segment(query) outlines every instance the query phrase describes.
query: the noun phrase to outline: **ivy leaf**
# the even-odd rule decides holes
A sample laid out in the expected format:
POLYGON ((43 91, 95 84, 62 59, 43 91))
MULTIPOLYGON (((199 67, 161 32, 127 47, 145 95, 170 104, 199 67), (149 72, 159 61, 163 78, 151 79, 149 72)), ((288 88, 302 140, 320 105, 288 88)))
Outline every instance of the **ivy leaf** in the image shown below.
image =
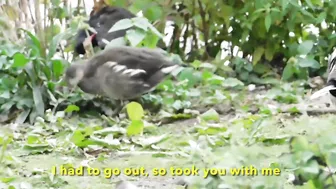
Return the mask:
POLYGON ((131 46, 135 47, 145 38, 146 34, 146 33, 140 30, 128 30, 126 36, 126 37, 131 44, 131 46))
POLYGON ((127 103, 126 110, 127 108, 127 113, 130 119, 130 120, 134 121, 135 120, 141 120, 144 115, 144 111, 142 106, 140 106, 142 105, 136 102, 132 102, 128 104, 127 103))
POLYGON ((124 19, 120 20, 112 26, 112 28, 107 32, 110 33, 116 31, 123 30, 127 29, 133 26, 133 23, 131 19, 124 19))
POLYGON ((81 131, 78 130, 74 131, 74 132, 70 140, 76 145, 78 146, 79 145, 85 140, 85 136, 83 135, 81 131))
POLYGON ((105 49, 110 49, 116 47, 122 46, 126 46, 127 45, 126 41, 124 37, 120 37, 116 38, 112 40, 106 45, 105 49))
POLYGON ((143 121, 139 120, 132 120, 131 124, 128 126, 127 131, 127 135, 129 136, 138 135, 142 133, 143 131, 144 125, 143 121))
POLYGON ((311 50, 313 48, 314 42, 311 40, 307 40, 305 41, 304 41, 299 45, 298 50, 299 54, 304 55, 308 54, 311 50))
POLYGON ((303 59, 299 59, 298 64, 301 67, 306 68, 308 67, 317 69, 321 68, 320 67, 319 61, 318 63, 315 59, 311 58, 301 58, 303 59))
POLYGON ((142 30, 147 31, 148 29, 148 27, 150 24, 146 18, 140 17, 136 17, 132 19, 134 26, 135 26, 142 29, 142 30))

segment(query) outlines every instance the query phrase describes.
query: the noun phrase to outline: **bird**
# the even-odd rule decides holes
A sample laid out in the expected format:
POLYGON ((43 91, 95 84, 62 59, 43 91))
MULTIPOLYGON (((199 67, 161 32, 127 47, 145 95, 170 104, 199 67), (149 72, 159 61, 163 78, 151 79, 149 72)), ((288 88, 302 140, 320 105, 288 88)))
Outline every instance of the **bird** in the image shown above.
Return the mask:
MULTIPOLYGON (((91 11, 90 16, 88 23, 89 25, 95 31, 92 31, 83 29, 79 30, 75 39, 75 46, 74 51, 78 54, 86 54, 85 48, 83 43, 88 37, 91 42, 93 48, 98 47, 103 50, 107 46, 106 42, 109 42, 115 39, 125 36, 127 30, 133 29, 133 27, 121 30, 110 32, 108 32, 115 24, 121 20, 126 19, 131 19, 136 17, 136 15, 126 9, 121 7, 111 6, 105 6, 99 9, 91 11), (89 36, 87 36, 87 31, 88 33, 89 36)), ((161 38, 158 42, 158 47, 164 50, 168 49, 165 44, 161 38)))
POLYGON ((327 75, 327 81, 325 87, 317 91, 310 96, 311 101, 312 100, 328 94, 331 102, 335 107, 336 105, 336 49, 335 49, 328 59, 327 75))
POLYGON ((176 70, 177 72, 181 71, 183 66, 175 63, 169 59, 166 52, 160 49, 153 49, 142 47, 119 46, 117 47, 106 49, 86 60, 81 60, 70 65, 65 72, 65 82, 72 88, 77 86, 84 92, 91 94, 108 97, 111 99, 119 101, 120 105, 113 113, 115 116, 122 108, 123 102, 139 98, 146 93, 153 91, 157 85, 163 81, 167 76, 176 70))
POLYGON ((102 40, 103 38, 110 41, 119 37, 125 36, 127 30, 121 30, 109 33, 108 31, 114 24, 123 19, 136 17, 137 16, 126 9, 119 7, 109 6, 105 6, 97 10, 91 10, 90 17, 88 21, 89 26, 93 28, 97 32, 87 31, 84 29, 79 30, 75 39, 75 52, 79 54, 86 54, 85 49, 83 45, 84 40, 88 37, 87 32, 91 38, 92 46, 95 47, 99 47, 104 50, 106 44, 102 40))

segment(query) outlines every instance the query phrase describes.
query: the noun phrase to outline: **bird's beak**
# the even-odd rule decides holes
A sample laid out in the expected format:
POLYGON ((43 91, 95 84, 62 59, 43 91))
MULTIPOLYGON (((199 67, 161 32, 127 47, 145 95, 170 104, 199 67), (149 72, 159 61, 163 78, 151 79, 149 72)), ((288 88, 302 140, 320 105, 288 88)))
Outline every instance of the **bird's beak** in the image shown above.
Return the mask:
POLYGON ((331 85, 327 86, 317 91, 310 96, 310 100, 316 99, 323 96, 328 94, 331 90, 336 90, 336 87, 331 85))

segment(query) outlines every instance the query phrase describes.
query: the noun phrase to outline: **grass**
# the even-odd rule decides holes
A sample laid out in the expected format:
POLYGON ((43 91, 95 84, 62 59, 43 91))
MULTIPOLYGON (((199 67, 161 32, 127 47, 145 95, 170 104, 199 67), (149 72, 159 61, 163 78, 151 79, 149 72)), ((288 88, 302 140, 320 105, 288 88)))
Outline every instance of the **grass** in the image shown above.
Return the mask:
MULTIPOLYGON (((33 125, 25 124, 9 124, 0 126, 0 142, 2 146, 1 159, 2 163, 0 188, 25 186, 27 188, 110 188, 120 180, 127 180, 145 188, 182 188, 177 184, 181 179, 190 184, 190 188, 308 188, 310 181, 316 184, 319 180, 314 177, 306 179, 303 186, 295 185, 287 180, 293 176, 313 174, 318 175, 323 166, 319 165, 316 172, 315 164, 305 165, 311 159, 310 152, 320 157, 328 164, 329 150, 318 154, 314 148, 305 148, 303 143, 293 143, 293 137, 303 137, 309 145, 317 144, 323 146, 336 130, 334 126, 336 122, 336 117, 332 115, 309 116, 304 114, 270 113, 269 104, 277 104, 278 108, 285 105, 276 100, 268 98, 266 95, 257 102, 250 99, 257 99, 254 93, 244 96, 240 110, 236 104, 235 111, 220 116, 216 110, 212 109, 194 118, 161 125, 145 124, 143 134, 130 137, 124 132, 127 127, 120 122, 116 122, 100 117, 91 117, 67 116, 62 114, 49 116, 49 119, 41 120, 33 125), (83 176, 61 176, 59 170, 60 166, 77 168, 81 166, 100 169, 101 173, 96 176, 88 175, 85 167, 83 176), (198 175, 190 176, 171 176, 171 167, 189 169, 193 166, 199 169, 198 175), (231 168, 246 168, 255 167, 258 172, 258 176, 231 176, 231 168), (136 174, 142 166, 149 175, 141 176, 127 176, 122 172, 128 168, 133 168, 136 174), (277 176, 262 176, 262 168, 272 168, 269 170, 280 170, 281 174, 277 176), (219 170, 226 171, 224 175, 211 175, 205 178, 204 173, 212 170, 213 174, 219 170), (302 148, 311 149, 305 151, 306 155, 296 157, 298 145, 302 148), (253 114, 246 110, 257 104, 260 112, 253 114), (120 170, 120 176, 109 176, 111 169, 120 170), (161 170, 164 176, 154 176, 153 169, 161 170), (53 166, 57 167, 58 172, 54 176, 51 172, 53 166), (306 161, 302 161, 302 157, 307 157, 306 161), (10 144, 5 145, 6 141, 10 144)), ((330 183, 324 179, 322 183, 330 183)), ((262 93, 268 94, 269 90, 262 93)))

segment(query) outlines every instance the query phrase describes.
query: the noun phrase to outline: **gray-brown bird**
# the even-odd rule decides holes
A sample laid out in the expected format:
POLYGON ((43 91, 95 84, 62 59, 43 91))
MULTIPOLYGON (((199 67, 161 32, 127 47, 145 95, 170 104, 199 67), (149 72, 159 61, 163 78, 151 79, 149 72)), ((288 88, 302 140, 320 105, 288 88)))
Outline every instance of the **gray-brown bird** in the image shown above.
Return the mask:
MULTIPOLYGON (((121 101, 135 99, 141 97, 142 95, 151 91, 173 71, 181 67, 177 64, 173 63, 165 54, 165 52, 159 49, 140 48, 123 46, 121 47, 115 47, 110 49, 106 49, 88 60, 81 61, 73 64, 66 70, 65 79, 69 86, 73 87, 77 86, 84 92, 108 97, 112 99, 121 101)), ((122 107, 114 112, 114 114, 119 112, 122 107)))
POLYGON ((327 94, 329 94, 330 100, 333 105, 336 106, 336 49, 335 49, 328 59, 328 63, 327 74, 328 74, 326 86, 318 91, 311 95, 310 99, 314 99, 318 98, 327 94))

